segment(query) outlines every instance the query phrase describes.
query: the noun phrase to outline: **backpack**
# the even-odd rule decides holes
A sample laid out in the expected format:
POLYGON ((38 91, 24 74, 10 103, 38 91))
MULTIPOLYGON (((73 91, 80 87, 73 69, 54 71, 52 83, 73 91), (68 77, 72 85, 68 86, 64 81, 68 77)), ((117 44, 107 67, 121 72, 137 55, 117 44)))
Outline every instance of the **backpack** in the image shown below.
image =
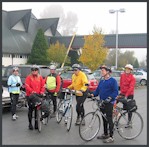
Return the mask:
POLYGON ((56 76, 58 75, 54 74, 51 74, 53 75, 48 75, 47 79, 46 80, 46 88, 49 90, 54 90, 56 87, 56 76))

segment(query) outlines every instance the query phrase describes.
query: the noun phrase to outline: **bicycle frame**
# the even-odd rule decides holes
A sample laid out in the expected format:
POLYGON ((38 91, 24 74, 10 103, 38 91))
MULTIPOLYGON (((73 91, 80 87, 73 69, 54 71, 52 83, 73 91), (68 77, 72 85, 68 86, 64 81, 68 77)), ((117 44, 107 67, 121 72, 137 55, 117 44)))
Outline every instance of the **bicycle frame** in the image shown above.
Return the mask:
POLYGON ((70 106, 71 105, 72 105, 73 92, 71 90, 70 93, 70 99, 67 99, 67 96, 69 92, 65 91, 64 90, 65 94, 63 102, 64 101, 63 109, 64 111, 63 116, 65 116, 67 111, 70 106))

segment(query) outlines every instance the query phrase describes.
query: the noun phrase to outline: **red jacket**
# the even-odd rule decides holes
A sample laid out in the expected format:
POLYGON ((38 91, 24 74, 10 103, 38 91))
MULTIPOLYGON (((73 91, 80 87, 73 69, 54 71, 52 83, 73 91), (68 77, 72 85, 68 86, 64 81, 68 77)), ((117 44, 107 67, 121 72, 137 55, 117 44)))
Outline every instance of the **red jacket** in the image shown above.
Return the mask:
POLYGON ((136 81, 134 76, 132 75, 134 74, 129 73, 131 74, 122 73, 120 79, 120 93, 126 96, 127 97, 130 95, 134 95, 134 90, 136 81))
MULTIPOLYGON (((58 93, 60 90, 61 83, 61 79, 59 75, 56 75, 56 88, 53 90, 48 90, 49 92, 54 93, 54 92, 58 93)), ((45 84, 46 84, 47 78, 46 76, 45 80, 45 84)), ((51 74, 48 76, 52 76, 52 74, 51 74)), ((55 73, 54 72, 54 74, 55 74, 55 73)))
POLYGON ((27 76, 25 80, 26 95, 26 96, 30 96, 30 95, 33 91, 39 94, 43 94, 45 91, 44 85, 44 81, 41 75, 34 76, 30 74, 30 75, 27 76))

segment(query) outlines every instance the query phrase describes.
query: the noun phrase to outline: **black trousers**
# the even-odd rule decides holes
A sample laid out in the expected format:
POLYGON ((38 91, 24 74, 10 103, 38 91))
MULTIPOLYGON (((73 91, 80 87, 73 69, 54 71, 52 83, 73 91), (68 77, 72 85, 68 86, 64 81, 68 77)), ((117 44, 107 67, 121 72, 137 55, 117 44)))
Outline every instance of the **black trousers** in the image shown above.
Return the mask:
POLYGON ((103 120, 104 134, 106 135, 110 134, 110 137, 114 136, 113 135, 113 129, 114 125, 112 116, 113 112, 113 104, 109 103, 108 103, 104 105, 102 109, 101 108, 102 113, 106 115, 107 121, 102 115, 103 120), (108 125, 109 127, 109 133, 108 130, 108 125))
POLYGON ((87 97, 88 91, 87 89, 84 93, 83 91, 83 96, 76 96, 76 103, 77 101, 76 107, 77 117, 80 117, 80 115, 82 119, 83 118, 85 114, 84 105, 84 103, 87 97))
POLYGON ((52 100, 53 104, 53 112, 56 112, 57 108, 57 96, 54 96, 54 93, 52 93, 48 92, 49 95, 52 100))
POLYGON ((16 94, 10 93, 11 103, 11 109, 12 117, 16 112, 16 106, 18 102, 19 94, 16 94))
POLYGON ((27 96, 26 98, 27 98, 27 101, 28 101, 28 106, 30 107, 28 108, 28 120, 30 124, 32 124, 33 111, 34 111, 35 122, 37 122, 37 115, 36 114, 37 114, 37 110, 35 109, 35 102, 40 102, 40 98, 39 97, 34 97, 32 94, 31 96, 27 96), (35 110, 35 111, 34 111, 35 110))
MULTIPOLYGON (((128 112, 128 121, 131 121, 132 116, 132 112, 128 112)), ((133 99, 134 95, 131 95, 126 98, 128 99, 133 99)))

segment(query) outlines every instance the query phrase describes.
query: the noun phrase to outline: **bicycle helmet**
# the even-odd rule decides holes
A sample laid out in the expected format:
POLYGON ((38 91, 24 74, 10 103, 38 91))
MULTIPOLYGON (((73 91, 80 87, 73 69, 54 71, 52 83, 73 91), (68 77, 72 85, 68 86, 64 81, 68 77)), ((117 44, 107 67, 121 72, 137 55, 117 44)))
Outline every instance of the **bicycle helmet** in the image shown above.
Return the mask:
POLYGON ((73 64, 72 66, 73 70, 76 69, 77 69, 81 70, 81 66, 78 64, 73 64))
POLYGON ((129 68, 129 69, 133 70, 133 66, 130 64, 126 64, 125 68, 129 68))
POLYGON ((34 65, 31 67, 31 71, 35 70, 39 70, 39 67, 36 65, 34 65))
POLYGON ((100 66, 100 69, 105 69, 105 70, 110 72, 111 73, 112 72, 111 68, 105 65, 100 66))
POLYGON ((13 71, 19 71, 19 68, 17 67, 13 67, 13 71))
POLYGON ((56 68, 56 66, 54 65, 50 65, 50 69, 52 70, 55 70, 56 68))

